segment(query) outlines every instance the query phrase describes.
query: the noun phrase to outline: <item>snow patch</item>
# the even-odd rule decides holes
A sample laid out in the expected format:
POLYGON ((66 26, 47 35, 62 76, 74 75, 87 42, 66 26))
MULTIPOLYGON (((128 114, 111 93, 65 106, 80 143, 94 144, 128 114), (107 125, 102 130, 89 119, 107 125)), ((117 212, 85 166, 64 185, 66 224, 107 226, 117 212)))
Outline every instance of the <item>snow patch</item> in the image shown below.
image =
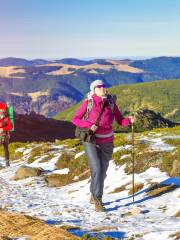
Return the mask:
POLYGON ((53 173, 58 174, 68 174, 70 170, 68 169, 70 168, 63 168, 65 169, 61 169, 53 171, 53 173))
POLYGON ((116 147, 113 149, 113 153, 116 153, 118 151, 131 149, 132 147, 132 145, 126 145, 124 146, 116 147))
POLYGON ((52 171, 56 169, 56 165, 55 165, 60 157, 61 156, 61 152, 60 154, 55 154, 57 155, 50 160, 51 161, 41 163, 38 161, 42 160, 41 158, 37 159, 37 160, 30 164, 27 164, 28 166, 33 167, 39 167, 45 170, 47 170, 52 171))
POLYGON ((81 151, 81 152, 76 154, 75 156, 75 160, 76 159, 83 155, 84 153, 85 155, 85 151, 81 151))

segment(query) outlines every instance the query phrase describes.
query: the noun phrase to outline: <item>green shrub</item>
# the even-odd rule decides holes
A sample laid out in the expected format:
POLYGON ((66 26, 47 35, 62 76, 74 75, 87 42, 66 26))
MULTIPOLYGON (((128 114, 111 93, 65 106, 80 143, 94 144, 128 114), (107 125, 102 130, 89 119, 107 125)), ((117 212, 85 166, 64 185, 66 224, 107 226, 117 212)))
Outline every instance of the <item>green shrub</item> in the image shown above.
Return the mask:
POLYGON ((39 144, 33 148, 32 149, 31 154, 30 152, 30 157, 28 159, 28 163, 31 163, 35 161, 36 160, 38 159, 36 158, 43 156, 41 155, 50 154, 48 153, 52 151, 51 146, 51 144, 49 143, 41 143, 43 144, 39 144))
POLYGON ((65 151, 63 151, 62 155, 61 155, 56 163, 57 170, 58 169, 62 169, 68 167, 70 163, 69 162, 73 160, 75 155, 73 153, 65 151))
MULTIPOLYGON (((24 152, 15 151, 19 148, 25 148, 27 147, 27 143, 14 142, 9 144, 9 149, 10 159, 11 161, 20 159, 21 157, 22 159, 23 153, 24 152)), ((0 146, 0 156, 3 156, 4 158, 4 148, 1 144, 0 146)))

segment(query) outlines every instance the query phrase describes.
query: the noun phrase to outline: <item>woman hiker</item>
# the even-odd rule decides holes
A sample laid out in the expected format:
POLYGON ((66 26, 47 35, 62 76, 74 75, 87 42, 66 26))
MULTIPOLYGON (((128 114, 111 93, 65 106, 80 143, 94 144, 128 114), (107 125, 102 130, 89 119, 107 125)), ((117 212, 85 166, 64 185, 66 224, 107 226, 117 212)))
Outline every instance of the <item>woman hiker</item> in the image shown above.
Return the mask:
POLYGON ((95 142, 83 141, 82 142, 84 146, 88 161, 91 173, 91 181, 90 188, 91 196, 90 203, 95 204, 95 211, 105 211, 102 200, 104 184, 104 181, 106 177, 106 173, 109 165, 109 161, 111 160, 113 151, 113 141, 114 135, 112 127, 113 122, 114 118, 118 124, 122 126, 127 126, 134 122, 134 118, 130 115, 128 118, 124 118, 113 98, 113 96, 107 94, 106 87, 102 80, 96 80, 91 83, 89 97, 85 99, 80 107, 75 114, 72 120, 73 124, 80 128, 87 128, 91 130, 95 135, 95 142), (88 109, 90 100, 91 102, 91 109, 88 109), (99 118, 98 124, 97 122, 97 118, 99 118))

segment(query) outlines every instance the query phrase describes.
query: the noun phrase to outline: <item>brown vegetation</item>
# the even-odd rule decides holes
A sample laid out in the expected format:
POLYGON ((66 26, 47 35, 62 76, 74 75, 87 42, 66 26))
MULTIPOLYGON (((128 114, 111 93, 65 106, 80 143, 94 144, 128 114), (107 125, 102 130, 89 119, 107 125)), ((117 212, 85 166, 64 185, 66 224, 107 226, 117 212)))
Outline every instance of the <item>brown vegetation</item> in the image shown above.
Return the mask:
MULTIPOLYGON (((134 193, 135 193, 141 190, 144 186, 144 184, 142 183, 138 183, 134 185, 134 193)), ((133 194, 133 188, 131 188, 128 193, 129 195, 133 194)))
POLYGON ((175 217, 180 217, 180 209, 175 215, 175 217))
POLYGON ((110 191, 110 194, 115 193, 116 193, 126 190, 126 186, 129 184, 124 184, 126 185, 123 185, 114 189, 111 193, 110 191))
MULTIPOLYGON (((0 67, 0 77, 11 78, 12 76, 12 75, 19 73, 25 73, 25 70, 22 68, 18 68, 13 66, 10 66, 6 67, 0 67)), ((13 76, 15 78, 23 78, 18 76, 17 76, 13 76)))
POLYGON ((176 233, 169 236, 169 237, 173 237, 173 240, 179 240, 180 238, 180 232, 176 232, 176 233))
POLYGON ((177 187, 177 186, 173 184, 169 185, 164 185, 156 184, 152 186, 147 193, 148 196, 152 197, 156 197, 171 191, 175 190, 177 187))
POLYGON ((126 63, 121 62, 117 61, 109 61, 109 65, 107 64, 105 65, 97 63, 94 63, 83 66, 72 65, 60 63, 61 64, 56 63, 44 65, 47 66, 57 66, 62 67, 58 70, 52 71, 46 74, 51 75, 63 75, 75 73, 76 71, 80 69, 87 70, 91 70, 91 71, 96 69, 100 70, 109 71, 112 69, 115 69, 119 71, 126 72, 135 73, 139 73, 143 72, 143 70, 130 66, 126 63))
POLYGON ((2 210, 0 210, 0 238, 1 240, 11 238, 26 236, 31 238, 31 240, 68 240, 79 239, 64 230, 54 226, 50 226, 46 224, 42 221, 36 218, 20 214, 6 212, 2 210))

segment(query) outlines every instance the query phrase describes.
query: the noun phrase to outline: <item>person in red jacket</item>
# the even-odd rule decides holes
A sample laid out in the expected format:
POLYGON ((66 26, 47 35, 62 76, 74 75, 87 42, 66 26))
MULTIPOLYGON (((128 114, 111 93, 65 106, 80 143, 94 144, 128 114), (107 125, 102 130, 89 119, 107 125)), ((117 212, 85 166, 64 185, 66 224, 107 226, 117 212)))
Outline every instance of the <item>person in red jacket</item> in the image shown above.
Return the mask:
POLYGON ((5 103, 1 102, 0 103, 0 143, 3 144, 5 153, 6 166, 8 166, 10 165, 9 160, 9 151, 8 147, 9 141, 9 134, 13 127, 13 126, 9 118, 7 109, 7 105, 5 103))
POLYGON ((134 116, 129 116, 128 118, 124 118, 119 108, 115 102, 114 103, 113 109, 111 109, 111 100, 110 102, 111 95, 108 95, 105 84, 100 80, 96 80, 91 83, 90 88, 91 91, 89 95, 89 99, 85 99, 80 107, 75 114, 72 120, 72 123, 81 128, 88 128, 92 130, 95 134, 95 143, 87 142, 83 141, 83 143, 88 160, 89 165, 91 172, 91 182, 90 187, 91 197, 90 202, 95 204, 95 211, 105 211, 102 201, 103 190, 104 186, 104 182, 109 164, 113 151, 113 144, 114 134, 112 126, 114 118, 118 124, 122 126, 127 126, 134 122, 134 116), (88 102, 90 98, 93 103, 92 108, 88 112, 88 116, 84 118, 86 115, 88 106, 88 102), (96 125, 96 121, 102 108, 103 110, 98 126, 96 125))

